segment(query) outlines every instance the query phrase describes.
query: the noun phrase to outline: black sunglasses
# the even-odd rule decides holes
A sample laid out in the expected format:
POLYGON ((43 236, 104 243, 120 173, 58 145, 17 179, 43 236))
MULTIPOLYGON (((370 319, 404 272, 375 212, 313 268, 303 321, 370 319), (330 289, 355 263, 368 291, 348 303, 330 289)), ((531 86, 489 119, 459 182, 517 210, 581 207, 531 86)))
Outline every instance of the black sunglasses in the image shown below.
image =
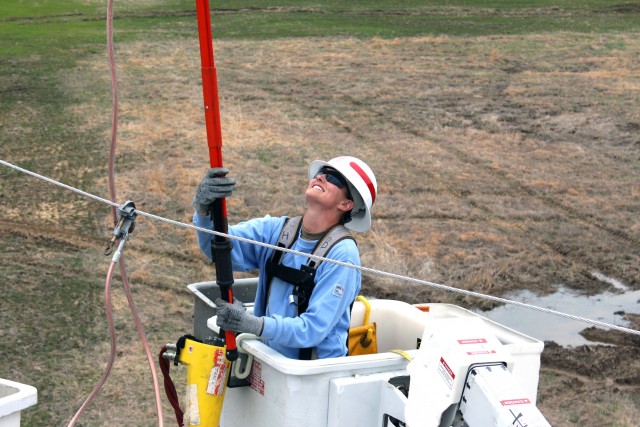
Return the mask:
POLYGON ((314 179, 321 175, 325 175, 327 182, 332 184, 341 189, 347 186, 347 181, 340 173, 333 169, 325 167, 323 167, 315 174, 314 179))

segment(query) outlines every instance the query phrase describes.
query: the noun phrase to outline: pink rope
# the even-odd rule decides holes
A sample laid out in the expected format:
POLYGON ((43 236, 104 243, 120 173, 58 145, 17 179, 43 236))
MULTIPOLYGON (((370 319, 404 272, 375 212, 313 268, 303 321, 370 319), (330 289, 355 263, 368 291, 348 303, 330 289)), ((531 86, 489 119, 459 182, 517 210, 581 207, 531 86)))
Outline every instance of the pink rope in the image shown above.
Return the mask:
POLYGON ((114 363, 116 352, 116 336, 111 303, 111 280, 116 263, 112 261, 108 270, 105 288, 105 299, 106 311, 111 341, 111 347, 108 361, 101 378, 85 401, 68 424, 69 427, 73 427, 90 403, 100 391, 104 385, 114 363))
MULTIPOLYGON (((117 203, 115 180, 115 157, 117 137, 118 111, 118 95, 113 38, 113 6, 114 0, 108 0, 107 13, 107 29, 109 64, 112 92, 112 112, 111 117, 112 123, 110 139, 109 161, 108 172, 109 192, 112 202, 117 203)), ((151 370, 153 380, 158 426, 163 427, 162 407, 157 372, 154 361, 130 288, 123 257, 120 257, 120 270, 130 310, 134 318, 135 324, 151 370)), ((111 338, 111 349, 108 363, 99 382, 70 422, 69 427, 74 426, 89 404, 100 391, 104 385, 114 363, 116 348, 116 338, 111 303, 111 279, 116 262, 112 261, 109 271, 105 288, 106 308, 111 338)), ((112 214, 115 226, 118 220, 116 207, 112 205, 112 214)))

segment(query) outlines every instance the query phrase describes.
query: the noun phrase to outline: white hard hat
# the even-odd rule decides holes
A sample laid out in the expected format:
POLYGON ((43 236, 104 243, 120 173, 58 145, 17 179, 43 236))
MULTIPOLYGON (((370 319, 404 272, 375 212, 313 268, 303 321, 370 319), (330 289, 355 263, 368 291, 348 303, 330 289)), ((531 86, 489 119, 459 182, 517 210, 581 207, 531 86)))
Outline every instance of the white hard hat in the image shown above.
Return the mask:
POLYGON ((377 190, 377 182, 374 173, 367 164, 357 158, 349 156, 340 156, 327 161, 316 160, 311 163, 308 171, 309 179, 312 179, 322 167, 327 166, 333 168, 344 176, 347 181, 352 198, 354 202, 354 207, 351 213, 351 220, 345 224, 345 227, 357 232, 364 232, 370 229, 371 225, 371 219, 370 210, 376 198, 377 190))

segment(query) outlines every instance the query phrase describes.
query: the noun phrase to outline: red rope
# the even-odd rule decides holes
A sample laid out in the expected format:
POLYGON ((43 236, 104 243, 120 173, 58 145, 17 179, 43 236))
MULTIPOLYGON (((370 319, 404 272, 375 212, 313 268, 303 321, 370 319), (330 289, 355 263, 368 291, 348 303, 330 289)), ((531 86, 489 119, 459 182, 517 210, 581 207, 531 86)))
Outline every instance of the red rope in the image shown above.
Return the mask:
POLYGON ((175 386, 170 376, 169 369, 170 371, 170 361, 164 358, 163 355, 166 351, 168 347, 163 346, 159 354, 159 363, 164 379, 164 387, 169 401, 174 410, 177 422, 179 427, 184 427, 184 414, 179 405, 179 400, 175 386))
MULTIPOLYGON (((108 182, 109 188, 109 193, 112 201, 117 203, 115 180, 115 157, 117 137, 118 117, 118 91, 116 75, 115 56, 113 44, 113 6, 114 0, 108 0, 107 9, 107 41, 109 65, 112 93, 112 104, 111 121, 110 142, 109 161, 108 170, 109 178, 108 182)), ((112 209, 112 215, 114 222, 114 226, 117 222, 117 215, 115 205, 112 209)))
MULTIPOLYGON (((107 9, 107 40, 109 59, 109 64, 112 92, 112 121, 109 156, 108 180, 110 197, 113 202, 117 202, 115 180, 115 157, 117 137, 118 113, 118 92, 116 75, 115 58, 113 43, 113 8, 114 0, 108 0, 107 9)), ((134 321, 150 367, 153 381, 158 425, 160 427, 164 425, 161 400, 156 369, 149 345, 143 329, 139 314, 134 302, 126 272, 124 258, 120 258, 120 270, 125 292, 134 321)), ((111 280, 116 261, 112 261, 109 271, 105 288, 108 323, 111 335, 111 350, 109 360, 101 379, 87 399, 70 422, 68 426, 74 426, 88 405, 99 392, 106 381, 115 359, 116 338, 111 305, 111 280)), ((112 211, 114 226, 117 222, 117 212, 114 205, 112 211)))
POLYGON ((101 378, 85 401, 68 424, 68 427, 73 427, 91 402, 97 395, 105 384, 115 360, 116 352, 116 334, 112 311, 111 298, 111 282, 116 263, 112 261, 108 271, 105 286, 105 303, 111 342, 109 358, 104 370, 101 378))
MULTIPOLYGON (((110 136, 108 179, 110 197, 113 202, 117 202, 115 178, 115 161, 118 121, 118 91, 113 36, 113 10, 114 0, 108 0, 107 7, 107 44, 108 50, 110 75, 112 91, 112 109, 111 120, 112 124, 110 136)), ((156 370, 151 352, 141 323, 140 318, 131 293, 125 266, 124 259, 120 260, 120 269, 125 291, 131 312, 134 318, 135 323, 148 363, 150 367, 153 381, 158 426, 163 427, 163 420, 161 399, 156 370)), ((117 222, 117 214, 115 206, 111 208, 115 226, 117 222)))

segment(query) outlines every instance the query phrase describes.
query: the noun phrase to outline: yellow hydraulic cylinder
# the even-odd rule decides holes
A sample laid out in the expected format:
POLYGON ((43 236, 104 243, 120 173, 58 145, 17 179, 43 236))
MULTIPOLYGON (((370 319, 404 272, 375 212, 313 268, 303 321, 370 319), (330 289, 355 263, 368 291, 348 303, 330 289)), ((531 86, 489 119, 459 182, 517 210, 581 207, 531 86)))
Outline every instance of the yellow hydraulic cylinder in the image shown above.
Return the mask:
POLYGON ((184 423, 185 427, 197 426, 202 427, 218 427, 223 404, 225 390, 230 368, 230 363, 225 356, 226 348, 197 342, 190 339, 186 339, 184 348, 180 352, 179 361, 187 366, 187 401, 184 413, 184 423))

